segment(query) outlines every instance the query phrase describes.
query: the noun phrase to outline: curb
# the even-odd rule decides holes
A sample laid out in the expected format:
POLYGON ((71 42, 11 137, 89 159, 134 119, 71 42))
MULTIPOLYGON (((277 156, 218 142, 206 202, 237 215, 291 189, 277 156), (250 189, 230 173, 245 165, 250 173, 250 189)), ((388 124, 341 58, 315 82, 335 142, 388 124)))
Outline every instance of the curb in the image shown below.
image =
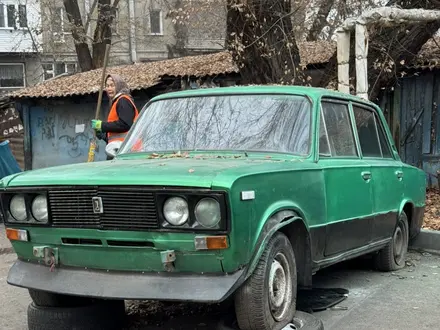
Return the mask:
POLYGON ((440 231, 438 231, 422 229, 418 235, 410 242, 409 247, 415 249, 429 250, 436 251, 440 251, 440 231))

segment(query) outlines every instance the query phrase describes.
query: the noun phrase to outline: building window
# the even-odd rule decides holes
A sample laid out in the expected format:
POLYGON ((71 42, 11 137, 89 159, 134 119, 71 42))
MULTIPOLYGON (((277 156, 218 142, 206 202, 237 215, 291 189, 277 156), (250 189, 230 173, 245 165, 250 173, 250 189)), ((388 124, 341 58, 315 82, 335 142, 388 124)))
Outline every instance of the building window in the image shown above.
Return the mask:
POLYGON ((4 28, 6 26, 5 23, 5 5, 0 3, 0 28, 4 28))
POLYGON ((26 28, 27 26, 27 12, 26 5, 20 5, 18 6, 19 18, 19 26, 22 28, 26 28))
POLYGON ((47 80, 53 78, 62 74, 67 73, 72 74, 76 72, 77 68, 77 67, 76 63, 75 63, 54 62, 56 63, 46 63, 41 66, 43 66, 44 74, 43 80, 47 80))
POLYGON ((18 88, 25 87, 25 79, 24 64, 20 63, 12 63, 8 64, 0 64, 0 88, 18 88))
POLYGON ((0 4, 0 28, 10 28, 17 29, 17 27, 22 28, 27 28, 27 12, 26 5, 20 5, 16 6, 12 4, 4 5, 6 4, 0 4))
POLYGON ((150 17, 150 34, 157 35, 161 35, 163 34, 162 17, 162 11, 157 9, 153 9, 155 10, 150 10, 149 19, 150 17))
POLYGON ((54 37, 54 41, 57 42, 64 42, 64 34, 69 33, 71 32, 70 27, 68 23, 68 19, 64 8, 62 7, 56 7, 53 14, 52 25, 52 32, 54 37))
POLYGON ((16 26, 16 22, 15 20, 16 16, 16 12, 15 5, 7 5, 7 27, 15 28, 16 26))

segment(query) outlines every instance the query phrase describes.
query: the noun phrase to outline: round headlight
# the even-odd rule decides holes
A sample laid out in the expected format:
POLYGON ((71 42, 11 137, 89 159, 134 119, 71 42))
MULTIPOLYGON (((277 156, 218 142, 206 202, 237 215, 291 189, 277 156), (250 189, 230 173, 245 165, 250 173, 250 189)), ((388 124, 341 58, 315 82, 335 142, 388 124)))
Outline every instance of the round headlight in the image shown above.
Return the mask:
POLYGON ((221 218, 221 214, 220 205, 218 201, 212 198, 204 198, 198 202, 195 208, 195 212, 196 220, 203 226, 207 228, 212 228, 216 226, 220 222, 221 218))
POLYGON ((189 217, 189 213, 188 204, 184 198, 178 197, 172 197, 167 199, 164 205, 163 209, 163 213, 166 220, 168 222, 172 225, 177 226, 183 225, 187 221, 189 217))
POLYGON ((35 197, 32 203, 32 214, 35 219, 39 222, 47 222, 48 220, 48 211, 47 198, 43 195, 37 195, 39 196, 35 197))
POLYGON ((22 222, 27 220, 27 213, 26 208, 25 199, 23 195, 15 195, 11 200, 9 209, 12 216, 16 221, 22 222))

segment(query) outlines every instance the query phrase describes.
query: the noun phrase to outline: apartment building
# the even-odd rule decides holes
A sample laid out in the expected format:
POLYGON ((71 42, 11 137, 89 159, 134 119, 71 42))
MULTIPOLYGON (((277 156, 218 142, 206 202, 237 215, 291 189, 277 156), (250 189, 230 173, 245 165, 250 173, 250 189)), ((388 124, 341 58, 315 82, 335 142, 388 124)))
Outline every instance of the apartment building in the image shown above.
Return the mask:
POLYGON ((39 67, 39 51, 40 37, 32 32, 36 30, 40 23, 39 16, 39 7, 38 0, 0 0, 0 95, 8 92, 17 89, 32 85, 41 80, 41 71, 39 67))
MULTIPOLYGON (((112 27, 112 48, 110 60, 110 65, 117 65, 160 60, 185 55, 206 53, 221 50, 224 46, 226 26, 226 10, 220 0, 216 8, 203 8, 204 0, 191 0, 191 8, 198 8, 186 18, 186 24, 175 24, 175 16, 169 15, 172 11, 184 5, 186 0, 120 0, 114 15, 112 27)), ((50 79, 63 74, 70 74, 80 69, 75 51, 75 45, 71 33, 71 28, 62 0, 40 0, 42 9, 42 30, 43 50, 42 57, 43 79, 50 79)), ((77 0, 84 25, 87 29, 88 40, 92 41, 95 30, 97 17, 97 9, 94 0, 77 0)), ((92 51, 91 41, 89 47, 92 51)))

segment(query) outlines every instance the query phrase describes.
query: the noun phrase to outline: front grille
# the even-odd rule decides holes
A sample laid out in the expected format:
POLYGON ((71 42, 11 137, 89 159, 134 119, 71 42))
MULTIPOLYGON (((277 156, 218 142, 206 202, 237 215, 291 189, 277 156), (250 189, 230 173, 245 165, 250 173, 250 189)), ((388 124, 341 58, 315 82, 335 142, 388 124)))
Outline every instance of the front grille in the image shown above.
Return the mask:
POLYGON ((131 189, 121 189, 99 188, 100 189, 68 190, 54 190, 50 191, 48 196, 52 222, 53 227, 76 228, 84 228, 108 230, 144 230, 158 228, 158 218, 154 193, 131 189), (101 197, 103 209, 103 213, 94 213, 92 199, 94 197, 101 197))

